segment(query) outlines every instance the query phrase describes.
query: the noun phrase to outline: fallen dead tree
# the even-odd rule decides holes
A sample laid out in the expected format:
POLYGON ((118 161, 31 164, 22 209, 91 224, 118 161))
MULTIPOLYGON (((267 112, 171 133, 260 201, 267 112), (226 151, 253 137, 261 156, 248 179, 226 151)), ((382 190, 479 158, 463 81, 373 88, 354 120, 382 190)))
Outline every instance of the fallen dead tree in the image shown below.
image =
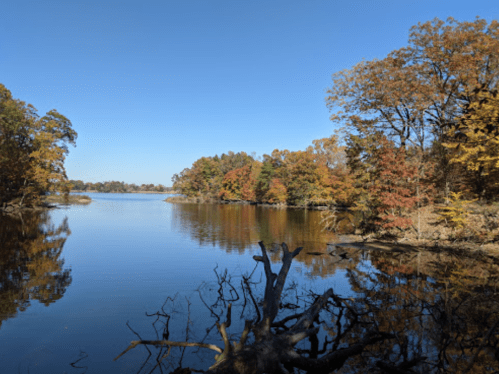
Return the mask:
MULTIPOLYGON (((165 313, 155 313, 159 317, 167 318, 161 340, 134 340, 115 360, 137 346, 153 346, 163 348, 157 358, 157 366, 169 355, 172 347, 196 347, 216 351, 215 362, 207 371, 195 371, 206 373, 290 373, 296 372, 329 373, 341 368, 348 359, 362 353, 368 346, 394 337, 394 335, 379 330, 376 323, 369 320, 369 306, 365 304, 360 306, 338 296, 330 288, 321 295, 311 295, 314 299, 310 306, 298 313, 291 314, 281 300, 283 291, 293 258, 301 252, 301 247, 290 252, 286 244, 282 244, 282 265, 278 275, 272 271, 270 261, 264 244, 260 241, 261 256, 254 256, 255 260, 263 263, 265 275, 265 288, 263 300, 259 304, 253 295, 249 286, 249 277, 244 277, 241 283, 244 293, 244 305, 251 303, 255 309, 255 318, 246 320, 241 334, 234 340, 227 331, 232 321, 232 304, 228 303, 223 323, 220 317, 216 325, 223 342, 223 347, 202 342, 174 341, 168 340, 169 336, 168 323, 171 316, 165 313), (321 312, 328 312, 332 322, 329 326, 321 318, 321 312), (325 342, 319 347, 319 337, 325 342)), ((221 278, 217 275, 220 287, 229 281, 225 273, 221 278)), ((176 372, 189 373, 191 369, 182 369, 176 368, 176 372)), ((205 304, 210 310, 214 313, 210 306, 205 304)))

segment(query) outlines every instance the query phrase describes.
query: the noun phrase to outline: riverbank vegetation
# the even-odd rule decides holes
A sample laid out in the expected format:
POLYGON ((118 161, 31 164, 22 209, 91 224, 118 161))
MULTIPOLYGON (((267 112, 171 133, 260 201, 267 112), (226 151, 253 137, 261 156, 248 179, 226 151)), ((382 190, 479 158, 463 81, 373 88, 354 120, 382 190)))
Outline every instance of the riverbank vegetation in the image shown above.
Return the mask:
POLYGON ((64 167, 65 158, 68 153, 68 145, 75 145, 77 134, 73 129, 70 121, 55 110, 51 110, 44 117, 39 117, 36 110, 33 106, 13 97, 11 93, 4 85, 0 84, 0 210, 8 206, 19 208, 36 206, 41 204, 44 195, 51 192, 69 193, 70 187, 64 167))
POLYGON ((472 22, 460 22, 450 18, 446 22, 437 19, 411 27, 408 46, 389 53, 384 59, 360 62, 351 68, 333 74, 333 86, 327 92, 326 103, 332 113, 331 119, 339 131, 332 136, 316 140, 304 151, 275 150, 259 159, 242 152, 198 159, 192 166, 173 176, 173 187, 188 197, 203 198, 209 197, 227 201, 244 201, 305 206, 347 207, 361 217, 358 227, 364 232, 382 232, 395 235, 413 230, 419 239, 422 235, 420 213, 414 221, 414 213, 429 207, 439 215, 441 223, 450 228, 456 238, 488 235, 490 240, 497 241, 497 209, 483 208, 484 229, 476 230, 465 222, 471 206, 478 210, 497 201, 499 193, 499 99, 497 88, 499 77, 499 21, 488 22, 479 18, 472 22))

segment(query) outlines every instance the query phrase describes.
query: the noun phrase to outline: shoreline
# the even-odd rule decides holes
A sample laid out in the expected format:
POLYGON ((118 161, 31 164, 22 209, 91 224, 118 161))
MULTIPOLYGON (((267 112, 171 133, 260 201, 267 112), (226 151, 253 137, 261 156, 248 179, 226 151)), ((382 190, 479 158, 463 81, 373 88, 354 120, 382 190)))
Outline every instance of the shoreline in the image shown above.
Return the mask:
POLYGON ((0 206, 0 214, 15 214, 24 212, 50 210, 58 207, 54 204, 67 205, 86 205, 90 204, 93 200, 89 196, 83 195, 69 195, 66 197, 62 195, 48 195, 46 196, 42 196, 41 202, 39 205, 31 206, 25 206, 19 207, 19 205, 15 202, 4 203, 3 206, 0 206))
MULTIPOLYGON (((466 219, 468 223, 464 231, 458 231, 447 225, 437 213, 439 205, 421 207, 409 215, 413 223, 409 228, 395 236, 389 235, 394 233, 383 231, 362 235, 355 226, 351 233, 339 234, 344 240, 340 246, 348 246, 367 249, 403 252, 433 251, 437 250, 478 252, 482 251, 495 258, 499 258, 499 206, 483 206, 479 204, 469 206, 468 214, 466 219), (497 227, 491 225, 491 220, 497 220, 497 227), (418 236, 418 226, 420 231, 418 236)), ((213 197, 197 197, 171 196, 162 201, 174 204, 216 204, 227 205, 231 204, 252 205, 281 209, 327 210, 328 206, 292 206, 281 204, 271 204, 242 201, 221 201, 213 197)), ((336 207, 338 213, 349 210, 346 207, 336 207)))
POLYGON ((396 241, 376 238, 364 240, 361 235, 351 235, 341 236, 347 240, 336 243, 329 243, 327 244, 339 248, 352 248, 360 250, 377 251, 388 252, 402 254, 407 254, 431 251, 438 253, 448 253, 465 250, 469 253, 482 253, 499 260, 499 243, 488 243, 484 245, 479 243, 467 242, 454 242, 446 240, 440 241, 435 241, 423 239, 419 241, 415 240, 403 240, 396 241))
MULTIPOLYGON (((195 204, 199 203, 204 204, 239 205, 254 205, 264 207, 268 207, 280 209, 298 209, 317 210, 321 211, 330 209, 325 205, 310 206, 304 205, 290 205, 281 203, 277 204, 256 202, 251 201, 235 200, 220 200, 217 198, 207 196, 193 197, 187 197, 183 195, 178 196, 172 196, 165 199, 164 202, 172 203, 187 204, 195 204)), ((345 207, 338 206, 340 207, 336 207, 338 211, 342 211, 348 209, 345 207)))

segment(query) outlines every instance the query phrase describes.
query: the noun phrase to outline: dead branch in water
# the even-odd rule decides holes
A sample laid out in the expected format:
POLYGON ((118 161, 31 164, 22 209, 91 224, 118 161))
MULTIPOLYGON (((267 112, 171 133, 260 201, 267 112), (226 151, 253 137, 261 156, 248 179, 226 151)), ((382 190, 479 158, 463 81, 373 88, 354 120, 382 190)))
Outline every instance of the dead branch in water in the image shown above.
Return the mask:
POLYGON ((243 295, 245 307, 248 300, 255 309, 255 319, 245 320, 244 329, 238 338, 233 340, 227 331, 232 321, 232 303, 228 303, 223 323, 218 316, 216 326, 223 343, 223 348, 216 345, 197 342, 162 340, 137 340, 132 342, 115 360, 139 345, 169 347, 193 347, 204 348, 216 351, 215 362, 205 373, 294 373, 295 369, 317 373, 327 373, 341 368, 348 358, 361 354, 368 345, 395 337, 391 334, 377 330, 376 324, 370 323, 368 329, 363 327, 359 330, 364 332, 363 336, 358 336, 354 341, 350 339, 348 346, 339 342, 355 326, 363 326, 367 324, 361 319, 370 313, 358 311, 350 304, 335 294, 331 287, 321 295, 316 295, 315 300, 302 312, 284 316, 276 322, 279 312, 285 312, 287 304, 282 303, 283 291, 293 259, 302 251, 301 247, 291 252, 285 243, 282 243, 282 265, 278 274, 273 273, 265 245, 260 241, 261 256, 256 256, 255 260, 263 262, 265 277, 265 289, 262 302, 258 303, 251 290, 249 277, 243 277, 242 292, 238 293, 225 272, 220 276, 217 272, 217 277, 219 286, 217 303, 210 306, 203 300, 213 316, 217 315, 213 308, 222 300, 237 301, 243 295), (325 323, 320 316, 321 312, 327 312, 330 308, 337 310, 340 316, 335 322, 337 339, 328 340, 326 335, 322 349, 319 351, 319 336, 321 328, 325 323), (305 339, 310 340, 310 349, 303 349, 305 339), (224 284, 228 287, 230 295, 225 296, 223 289, 224 284))

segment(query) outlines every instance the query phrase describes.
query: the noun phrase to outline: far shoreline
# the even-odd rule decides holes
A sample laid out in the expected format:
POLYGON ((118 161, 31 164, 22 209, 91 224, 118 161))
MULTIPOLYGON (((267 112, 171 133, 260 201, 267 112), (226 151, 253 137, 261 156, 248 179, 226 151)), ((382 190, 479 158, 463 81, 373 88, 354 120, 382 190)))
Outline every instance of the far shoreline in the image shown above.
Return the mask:
POLYGON ((94 190, 72 190, 69 192, 74 193, 101 193, 105 194, 114 193, 128 193, 133 194, 131 193, 148 194, 179 194, 181 193, 174 191, 176 192, 165 191, 161 192, 157 191, 112 191, 106 192, 94 190))

